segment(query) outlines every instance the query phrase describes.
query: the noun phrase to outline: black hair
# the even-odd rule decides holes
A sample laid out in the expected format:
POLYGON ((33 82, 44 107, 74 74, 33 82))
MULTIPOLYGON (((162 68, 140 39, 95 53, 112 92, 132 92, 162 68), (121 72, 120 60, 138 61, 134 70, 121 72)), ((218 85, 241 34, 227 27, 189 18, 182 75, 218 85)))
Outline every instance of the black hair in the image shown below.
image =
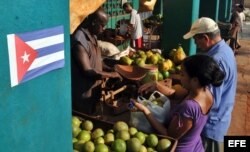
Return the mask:
POLYGON ((123 4, 123 9, 124 9, 130 6, 132 7, 132 5, 128 2, 127 2, 123 4))
POLYGON ((96 11, 88 15, 84 21, 83 19, 83 22, 79 25, 82 27, 87 28, 93 26, 92 23, 95 22, 99 21, 102 16, 106 16, 108 19, 108 14, 106 13, 102 7, 99 7, 96 11))
POLYGON ((241 4, 240 3, 238 7, 242 9, 244 9, 244 6, 241 4))
POLYGON ((198 54, 186 58, 184 59, 183 64, 185 70, 189 76, 189 77, 194 78, 194 77, 198 78, 199 82, 202 87, 204 87, 211 84, 214 86, 220 86, 222 83, 225 76, 225 73, 221 70, 219 66, 213 58, 209 56, 200 54, 198 54))

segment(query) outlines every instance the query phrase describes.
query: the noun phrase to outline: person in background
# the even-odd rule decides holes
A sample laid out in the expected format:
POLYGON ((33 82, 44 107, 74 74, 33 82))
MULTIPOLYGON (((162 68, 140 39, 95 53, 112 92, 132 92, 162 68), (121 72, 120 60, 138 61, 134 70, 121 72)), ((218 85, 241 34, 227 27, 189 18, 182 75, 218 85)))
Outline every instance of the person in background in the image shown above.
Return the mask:
POLYGON ((214 97, 214 103, 210 111, 209 115, 208 120, 203 130, 202 134, 203 142, 206 152, 223 152, 223 143, 224 137, 227 133, 231 120, 231 114, 234 106, 236 90, 237 82, 237 67, 235 58, 232 50, 225 41, 221 38, 219 29, 217 23, 213 20, 209 18, 205 17, 201 17, 193 23, 189 32, 183 36, 184 39, 188 39, 193 37, 197 48, 209 56, 213 57, 223 71, 225 75, 224 79, 221 86, 217 87, 210 86, 212 87, 210 89, 214 97))
POLYGON ((239 4, 236 4, 236 6, 235 10, 232 14, 230 20, 231 25, 232 23, 232 27, 229 33, 232 38, 231 37, 230 42, 229 44, 231 48, 235 51, 235 50, 240 48, 241 46, 238 40, 238 34, 242 28, 242 21, 240 13, 242 13, 244 9, 243 5, 239 4))
POLYGON ((241 27, 240 32, 242 32, 243 27, 244 23, 246 16, 245 18, 245 13, 243 12, 245 8, 244 7, 242 4, 238 4, 239 11, 239 15, 241 22, 241 27))
POLYGON ((134 9, 133 8, 129 2, 123 4, 123 8, 126 13, 130 14, 130 18, 128 28, 129 32, 131 35, 131 47, 136 48, 142 48, 143 46, 143 24, 139 13, 134 9))
POLYGON ((108 16, 101 7, 93 13, 88 16, 74 32, 71 37, 71 64, 72 86, 72 104, 73 110, 77 110, 77 111, 89 114, 93 114, 95 112, 96 104, 100 99, 101 95, 101 84, 103 78, 121 78, 117 72, 112 72, 111 69, 104 69, 104 64, 102 63, 101 54, 100 48, 98 47, 97 40, 97 35, 103 32, 104 27, 108 21, 108 16), (110 72, 103 71, 105 70, 110 72))
POLYGON ((149 89, 152 91, 157 90, 168 96, 172 97, 171 102, 179 102, 176 105, 171 107, 170 120, 169 124, 167 126, 157 121, 146 106, 133 100, 135 107, 140 111, 142 111, 150 123, 155 129, 159 133, 163 135, 170 136, 179 140, 175 152, 203 152, 204 150, 200 134, 201 134, 203 128, 206 123, 208 118, 208 114, 213 104, 213 96, 208 87, 211 83, 215 87, 219 87, 222 82, 224 77, 224 73, 220 69, 218 65, 211 57, 204 55, 195 55, 185 58, 181 66, 180 78, 182 86, 189 92, 185 92, 185 96, 179 92, 157 82, 153 82, 154 85, 150 85, 150 89, 147 84, 139 88, 140 93, 149 89), (172 101, 176 99, 180 100, 172 101))

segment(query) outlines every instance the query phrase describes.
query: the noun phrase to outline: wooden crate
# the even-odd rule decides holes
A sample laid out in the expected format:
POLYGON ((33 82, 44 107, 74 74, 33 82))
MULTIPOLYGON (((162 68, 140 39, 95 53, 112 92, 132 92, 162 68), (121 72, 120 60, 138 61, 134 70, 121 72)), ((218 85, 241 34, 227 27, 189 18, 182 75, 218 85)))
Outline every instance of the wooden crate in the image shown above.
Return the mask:
MULTIPOLYGON (((79 118, 81 119, 79 120, 90 120, 92 121, 94 125, 94 129, 97 128, 102 128, 105 132, 108 131, 108 130, 113 128, 114 122, 110 122, 110 121, 103 120, 99 117, 95 117, 84 114, 77 111, 74 111, 73 109, 72 113, 73 115, 78 117, 79 118)), ((171 141, 171 146, 168 151, 165 152, 174 152, 176 148, 178 142, 177 140, 173 138, 168 136, 158 135, 157 135, 159 139, 167 139, 171 141)))

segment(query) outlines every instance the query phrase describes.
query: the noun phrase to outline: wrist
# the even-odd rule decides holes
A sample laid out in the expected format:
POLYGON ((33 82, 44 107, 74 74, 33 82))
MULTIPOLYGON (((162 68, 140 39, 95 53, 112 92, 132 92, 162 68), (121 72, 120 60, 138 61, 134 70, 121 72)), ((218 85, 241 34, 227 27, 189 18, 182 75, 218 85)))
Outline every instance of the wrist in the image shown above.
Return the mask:
POLYGON ((144 109, 143 113, 146 115, 150 115, 151 113, 149 109, 144 109))

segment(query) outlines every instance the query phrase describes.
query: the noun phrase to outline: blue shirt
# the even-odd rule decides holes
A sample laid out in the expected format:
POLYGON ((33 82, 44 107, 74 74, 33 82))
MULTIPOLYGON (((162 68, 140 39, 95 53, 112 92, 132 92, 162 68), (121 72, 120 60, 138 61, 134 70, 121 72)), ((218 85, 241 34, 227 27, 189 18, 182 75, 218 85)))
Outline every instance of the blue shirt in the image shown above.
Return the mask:
POLYGON ((233 52, 231 48, 226 44, 224 40, 221 40, 221 41, 211 48, 206 54, 214 58, 219 65, 221 69, 225 72, 225 77, 221 86, 217 87, 211 87, 211 90, 214 96, 214 103, 210 112, 208 120, 203 130, 202 135, 208 138, 212 139, 216 141, 223 142, 224 137, 227 133, 231 120, 231 114, 233 109, 235 98, 237 82, 237 69, 235 57, 233 52))

